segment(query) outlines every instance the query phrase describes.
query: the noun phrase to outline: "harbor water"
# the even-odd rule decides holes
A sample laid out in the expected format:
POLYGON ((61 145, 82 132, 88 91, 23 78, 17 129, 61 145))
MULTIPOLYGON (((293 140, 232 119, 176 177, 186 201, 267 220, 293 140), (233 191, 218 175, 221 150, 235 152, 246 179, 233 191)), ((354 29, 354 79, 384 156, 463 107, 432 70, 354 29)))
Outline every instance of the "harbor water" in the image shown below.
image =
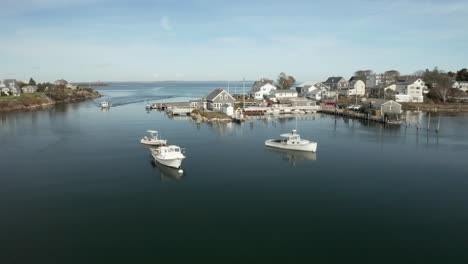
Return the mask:
MULTIPOLYGON (((194 262, 208 259, 246 263, 253 262, 286 263, 464 263, 468 258, 468 172, 466 162, 468 155, 468 115, 432 115, 429 132, 425 129, 428 117, 427 113, 405 113, 408 125, 394 126, 321 114, 273 117, 257 117, 241 124, 229 123, 198 124, 185 116, 170 117, 162 112, 145 110, 145 104, 166 101, 183 101, 204 96, 217 87, 227 88, 227 84, 220 82, 163 82, 159 83, 116 83, 98 89, 105 96, 94 101, 57 106, 39 111, 0 113, 0 263, 141 263, 194 262), (139 142, 148 129, 158 130, 161 137, 184 149, 183 173, 154 163, 148 148, 139 142), (318 142, 317 153, 291 152, 265 148, 264 141, 295 129, 305 138, 318 142), (111 108, 103 111, 98 105, 103 99, 110 102, 111 108), (434 132, 440 117, 440 133, 434 132)), ((230 83, 231 92, 241 92, 242 83, 230 83)))

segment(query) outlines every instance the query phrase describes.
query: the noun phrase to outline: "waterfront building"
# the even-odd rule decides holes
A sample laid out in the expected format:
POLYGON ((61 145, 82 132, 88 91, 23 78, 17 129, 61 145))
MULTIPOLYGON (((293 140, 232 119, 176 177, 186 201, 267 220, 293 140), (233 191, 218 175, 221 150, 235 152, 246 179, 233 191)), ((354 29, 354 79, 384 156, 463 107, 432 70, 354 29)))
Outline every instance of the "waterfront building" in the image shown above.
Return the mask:
POLYGON ((382 114, 398 114, 402 113, 402 105, 392 100, 389 100, 381 105, 381 109, 380 109, 382 114))
POLYGON ((234 97, 222 88, 217 88, 207 96, 206 95, 206 100, 207 104, 206 107, 208 110, 217 111, 221 111, 222 106, 227 105, 235 106, 234 105, 235 101, 236 101, 234 97))
POLYGON ((365 95, 365 83, 361 80, 354 80, 348 83, 348 87, 340 89, 340 93, 343 95, 348 96, 352 96, 356 95, 360 96, 365 95))
POLYGON ((396 92, 398 93, 395 97, 397 102, 423 102, 424 94, 427 87, 422 79, 418 77, 410 76, 411 77, 406 77, 397 81, 396 86, 396 92))
POLYGON ((28 85, 21 88, 21 89, 23 93, 33 93, 37 92, 38 87, 34 85, 28 85))
POLYGON ((458 89, 465 92, 468 91, 468 81, 457 81, 453 83, 452 88, 457 89, 458 89))
POLYGON ((273 81, 266 79, 262 78, 260 81, 256 81, 253 85, 251 91, 247 94, 251 97, 257 100, 262 100, 272 94, 272 92, 276 90, 277 89, 273 81))
POLYGON ((277 100, 277 99, 290 98, 298 97, 298 93, 295 91, 291 89, 282 89, 274 91, 274 93, 273 98, 277 100))

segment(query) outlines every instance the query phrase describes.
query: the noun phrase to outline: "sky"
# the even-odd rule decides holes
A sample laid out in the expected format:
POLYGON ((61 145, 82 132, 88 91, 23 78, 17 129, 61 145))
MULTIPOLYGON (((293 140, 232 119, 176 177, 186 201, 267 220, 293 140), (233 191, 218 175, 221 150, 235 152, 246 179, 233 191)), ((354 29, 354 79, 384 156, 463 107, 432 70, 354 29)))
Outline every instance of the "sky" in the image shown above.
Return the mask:
POLYGON ((323 81, 329 76, 351 77, 356 70, 372 70, 378 73, 393 69, 405 74, 436 66, 449 72, 468 67, 468 14, 468 0, 424 1, 420 0, 406 1, 357 1, 245 0, 151 0, 0 0, 0 79, 11 78, 27 80, 31 77, 40 82, 51 81, 62 78, 72 82, 89 81, 154 81, 177 80, 185 81, 210 80, 255 80, 263 77, 275 79, 281 71, 304 81, 323 81))

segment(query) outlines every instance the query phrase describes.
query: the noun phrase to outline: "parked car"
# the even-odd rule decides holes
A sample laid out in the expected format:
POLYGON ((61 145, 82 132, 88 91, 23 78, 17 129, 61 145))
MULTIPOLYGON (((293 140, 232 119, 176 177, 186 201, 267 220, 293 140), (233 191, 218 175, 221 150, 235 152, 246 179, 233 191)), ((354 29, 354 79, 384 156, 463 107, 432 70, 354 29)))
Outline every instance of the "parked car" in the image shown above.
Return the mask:
POLYGON ((335 102, 333 101, 329 101, 324 104, 328 105, 335 105, 335 102))

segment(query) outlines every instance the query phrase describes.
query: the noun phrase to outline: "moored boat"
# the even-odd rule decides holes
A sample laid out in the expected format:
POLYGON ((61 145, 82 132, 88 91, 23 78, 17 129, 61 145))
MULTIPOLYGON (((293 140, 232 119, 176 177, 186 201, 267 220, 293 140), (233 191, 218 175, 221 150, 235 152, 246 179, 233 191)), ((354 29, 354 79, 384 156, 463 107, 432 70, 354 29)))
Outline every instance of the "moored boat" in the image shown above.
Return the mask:
POLYGON ((147 130, 147 132, 151 135, 149 139, 146 135, 140 141, 142 144, 158 146, 164 146, 167 144, 167 140, 160 139, 158 136, 158 131, 152 130, 147 130))
POLYGON ((295 129, 290 133, 282 134, 281 137, 285 138, 283 139, 270 139, 265 141, 265 145, 271 147, 283 149, 295 150, 300 151, 307 151, 316 152, 317 147, 317 143, 309 140, 301 139, 300 136, 295 129))
POLYGON ((151 149, 151 153, 154 159, 161 164, 169 167, 176 168, 180 168, 183 160, 185 157, 182 153, 180 147, 173 145, 169 146, 162 146, 156 149, 151 149))

